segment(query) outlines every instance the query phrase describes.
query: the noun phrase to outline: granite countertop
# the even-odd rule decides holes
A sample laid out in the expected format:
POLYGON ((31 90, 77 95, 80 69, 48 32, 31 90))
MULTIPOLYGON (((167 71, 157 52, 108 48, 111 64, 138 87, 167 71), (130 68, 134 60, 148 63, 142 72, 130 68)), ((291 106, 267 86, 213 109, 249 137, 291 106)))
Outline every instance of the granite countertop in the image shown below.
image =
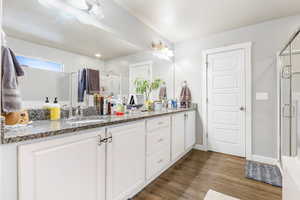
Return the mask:
POLYGON ((99 122, 95 122, 78 124, 71 123, 67 120, 49 121, 50 120, 33 121, 32 124, 22 127, 14 128, 10 128, 4 127, 4 130, 1 136, 1 143, 4 144, 15 143, 30 140, 48 137, 84 130, 101 127, 120 124, 121 123, 130 122, 150 118, 172 114, 186 111, 195 110, 195 108, 182 108, 178 109, 153 112, 139 112, 131 114, 120 116, 98 116, 98 120, 99 118, 103 119, 99 122))

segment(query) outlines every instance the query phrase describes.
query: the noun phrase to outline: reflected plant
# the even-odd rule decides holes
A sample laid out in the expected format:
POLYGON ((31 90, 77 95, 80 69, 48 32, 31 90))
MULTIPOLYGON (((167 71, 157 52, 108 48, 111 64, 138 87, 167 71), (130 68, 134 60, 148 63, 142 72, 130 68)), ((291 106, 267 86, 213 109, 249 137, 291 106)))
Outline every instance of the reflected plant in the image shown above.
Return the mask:
POLYGON ((134 82, 134 83, 136 87, 136 93, 145 95, 147 101, 148 99, 149 101, 152 91, 157 90, 161 85, 165 83, 163 80, 159 79, 155 79, 155 80, 151 82, 152 81, 146 80, 136 79, 134 82))

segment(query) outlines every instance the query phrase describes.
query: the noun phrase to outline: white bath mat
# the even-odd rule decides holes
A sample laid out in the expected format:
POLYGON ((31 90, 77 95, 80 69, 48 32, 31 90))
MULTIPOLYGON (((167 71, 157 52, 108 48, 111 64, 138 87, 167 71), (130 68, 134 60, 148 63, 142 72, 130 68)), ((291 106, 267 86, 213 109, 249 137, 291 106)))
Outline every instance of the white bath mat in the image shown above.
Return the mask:
POLYGON ((209 190, 206 195, 204 199, 205 200, 240 200, 238 199, 233 197, 217 192, 213 190, 209 190))

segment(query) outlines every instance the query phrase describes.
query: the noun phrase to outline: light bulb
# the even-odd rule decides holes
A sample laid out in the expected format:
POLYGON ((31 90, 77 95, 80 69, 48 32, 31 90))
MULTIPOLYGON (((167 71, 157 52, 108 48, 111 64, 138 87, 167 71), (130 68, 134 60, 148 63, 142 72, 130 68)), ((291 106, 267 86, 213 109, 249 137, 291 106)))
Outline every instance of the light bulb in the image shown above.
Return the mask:
POLYGON ((86 0, 67 0, 67 3, 71 5, 71 6, 75 8, 84 10, 88 9, 88 4, 87 6, 86 0))

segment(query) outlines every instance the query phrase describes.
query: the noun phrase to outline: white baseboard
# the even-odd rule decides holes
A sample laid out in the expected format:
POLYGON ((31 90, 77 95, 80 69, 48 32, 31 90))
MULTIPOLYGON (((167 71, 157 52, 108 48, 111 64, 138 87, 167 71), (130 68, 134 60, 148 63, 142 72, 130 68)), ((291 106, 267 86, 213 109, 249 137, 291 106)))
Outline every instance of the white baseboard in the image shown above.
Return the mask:
POLYGON ((205 145, 195 144, 194 146, 194 150, 195 149, 203 151, 207 151, 207 147, 205 145))
POLYGON ((254 161, 264 163, 273 165, 277 165, 278 161, 276 158, 266 157, 258 155, 252 155, 251 158, 252 156, 251 160, 254 161))

